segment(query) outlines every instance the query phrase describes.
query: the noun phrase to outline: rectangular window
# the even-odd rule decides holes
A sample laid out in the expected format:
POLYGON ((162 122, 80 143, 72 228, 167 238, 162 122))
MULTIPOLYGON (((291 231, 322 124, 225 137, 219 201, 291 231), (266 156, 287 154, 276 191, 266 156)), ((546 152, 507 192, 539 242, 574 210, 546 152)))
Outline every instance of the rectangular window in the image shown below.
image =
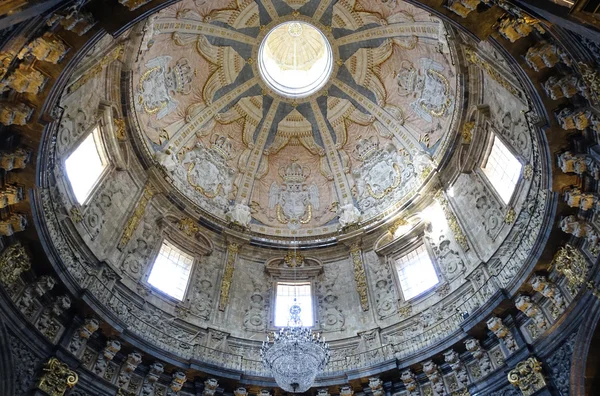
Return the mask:
POLYGON ((439 280, 433 264, 427 251, 424 244, 409 252, 396 260, 396 268, 405 301, 408 300, 420 294, 438 284, 439 280))
POLYGON ((295 305, 299 306, 301 310, 299 314, 303 327, 313 327, 313 308, 312 301, 311 284, 305 282, 301 283, 295 282, 278 282, 276 290, 275 313, 275 327, 287 327, 290 319, 290 308, 295 305))
POLYGON ((492 149, 486 162, 482 169, 484 173, 498 194, 506 204, 510 201, 520 176, 522 165, 504 144, 495 135, 493 139, 492 149))
POLYGON ((152 268, 148 279, 148 283, 167 294, 179 300, 183 299, 192 268, 193 261, 193 257, 182 251, 167 241, 163 241, 161 248, 152 268))
POLYGON ((81 204, 85 202, 107 165, 101 156, 98 147, 100 143, 99 129, 95 128, 65 160, 66 173, 77 201, 81 204))

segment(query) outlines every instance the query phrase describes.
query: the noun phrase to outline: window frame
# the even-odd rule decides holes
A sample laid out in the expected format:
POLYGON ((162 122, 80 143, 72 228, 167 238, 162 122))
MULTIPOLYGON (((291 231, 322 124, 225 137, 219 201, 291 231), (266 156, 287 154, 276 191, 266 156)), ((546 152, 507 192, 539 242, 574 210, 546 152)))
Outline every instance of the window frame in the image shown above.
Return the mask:
POLYGON ((419 237, 412 240, 393 254, 389 256, 390 264, 392 267, 400 302, 415 302, 428 296, 447 282, 440 269, 436 258, 427 239, 422 234, 419 237), (424 246, 426 253, 427 253, 438 280, 436 284, 407 299, 400 280, 400 276, 397 263, 398 260, 422 246, 424 246))
POLYGON ((190 290, 190 284, 195 275, 198 259, 196 254, 182 247, 171 239, 163 237, 154 249, 148 266, 143 277, 143 282, 160 296, 181 305, 187 301, 187 295, 190 290), (149 279, 158 257, 162 248, 165 243, 169 244, 176 249, 192 258, 192 262, 190 266, 190 269, 181 299, 178 298, 166 292, 149 282, 149 279))
POLYGON ((107 150, 103 125, 99 122, 95 122, 82 134, 62 156, 62 167, 65 175, 64 179, 66 183, 66 189, 72 202, 82 207, 87 207, 95 196, 102 185, 114 167, 107 150), (79 202, 75 193, 71 179, 69 177, 66 164, 67 159, 73 154, 90 135, 93 135, 96 148, 101 161, 104 165, 100 174, 89 191, 83 202, 79 202))
POLYGON ((302 327, 313 329, 321 327, 320 326, 318 319, 317 305, 315 283, 312 279, 300 279, 296 280, 292 279, 274 279, 272 283, 272 297, 271 301, 274 302, 270 306, 270 310, 268 324, 268 329, 271 331, 275 331, 288 326, 275 326, 275 319, 277 299, 277 287, 279 283, 286 284, 308 284, 310 287, 310 294, 312 310, 312 325, 310 326, 303 325, 302 327))
POLYGON ((497 202, 504 208, 513 206, 521 188, 523 179, 523 172, 525 164, 518 152, 513 147, 501 134, 492 129, 489 132, 486 143, 483 157, 476 169, 476 173, 480 179, 488 188, 497 202), (491 155, 495 140, 495 139, 499 139, 513 157, 520 163, 521 167, 519 175, 509 200, 506 203, 484 170, 484 165, 486 165, 491 155))

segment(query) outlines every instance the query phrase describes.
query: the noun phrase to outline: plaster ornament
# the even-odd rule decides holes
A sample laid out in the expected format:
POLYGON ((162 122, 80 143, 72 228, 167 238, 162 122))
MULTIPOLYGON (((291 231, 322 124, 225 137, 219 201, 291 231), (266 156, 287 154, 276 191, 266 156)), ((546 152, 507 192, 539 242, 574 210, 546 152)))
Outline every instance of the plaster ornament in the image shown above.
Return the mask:
POLYGON ((52 342, 56 337, 62 325, 57 321, 63 313, 71 307, 71 299, 67 296, 62 296, 55 299, 53 303, 50 307, 46 307, 42 312, 36 326, 40 332, 48 337, 52 342))
POLYGON ((133 373, 142 360, 142 356, 139 352, 135 351, 128 355, 124 364, 122 367, 118 377, 117 378, 117 385, 121 388, 127 387, 130 382, 133 373))
POLYGON ((213 396, 215 393, 219 384, 217 380, 213 378, 208 378, 204 383, 204 389, 202 393, 202 396, 213 396))
POLYGON ((17 242, 5 248, 0 255, 0 282, 7 288, 11 286, 19 279, 22 273, 31 269, 31 259, 20 242, 17 242))
POLYGON ((558 77, 560 76, 552 76, 542 84, 542 86, 547 96, 554 100, 557 100, 563 98, 570 98, 580 92, 581 85, 581 81, 574 75, 558 77))
POLYGON ((185 373, 179 371, 172 374, 172 381, 171 381, 167 395, 175 395, 180 391, 187 380, 185 373))
POLYGON ((592 158, 584 154, 574 154, 569 151, 566 151, 558 156, 558 164, 562 171, 566 173, 575 173, 580 176, 587 172, 597 180, 600 179, 600 168, 592 158))
POLYGON ((459 355, 455 350, 449 350, 444 352, 444 356, 445 362, 449 364, 451 368, 455 375, 457 382, 461 388, 466 388, 469 382, 468 374, 465 366, 460 359, 459 355))
POLYGON ((360 222, 361 217, 361 213, 359 209, 352 203, 346 202, 338 211, 339 222, 342 228, 357 224, 360 222))
POLYGON ((242 387, 238 387, 233 391, 234 395, 235 396, 247 396, 248 394, 246 388, 242 387))
POLYGON ((554 313, 556 317, 565 310, 565 301, 563 296, 561 292, 555 284, 549 280, 545 276, 539 275, 535 275, 529 282, 533 289, 552 301, 556 312, 554 313))
POLYGON ((563 61, 567 66, 571 66, 571 61, 568 55, 556 45, 545 41, 542 41, 534 46, 530 47, 525 56, 525 59, 528 65, 535 71, 539 71, 545 68, 550 68, 555 66, 558 62, 563 61))
POLYGON ((409 369, 402 372, 400 377, 407 391, 408 396, 419 396, 420 394, 419 387, 414 374, 410 369, 409 369))
POLYGON ((0 83, 0 92, 12 89, 20 93, 27 93, 36 94, 39 92, 46 80, 45 76, 37 70, 30 68, 23 64, 20 64, 18 68, 1 82, 0 83))
POLYGON ((0 123, 6 126, 13 125, 26 125, 29 121, 34 111, 34 109, 23 103, 14 103, 2 102, 0 109, 0 123))
POLYGON ((94 318, 87 318, 84 323, 77 330, 74 334, 68 346, 68 350, 73 354, 77 356, 82 349, 87 343, 92 334, 99 328, 99 321, 94 318))
POLYGON ((423 365, 423 370, 429 380, 430 381, 434 396, 442 396, 446 394, 445 388, 440 369, 432 360, 427 360, 423 365))
POLYGON ((585 211, 592 209, 596 209, 598 205, 599 201, 598 196, 592 193, 584 193, 578 188, 572 188, 565 191, 564 196, 564 200, 570 207, 574 207, 579 208, 585 211))
POLYGON ((449 0, 446 6, 449 10, 462 17, 462 18, 466 18, 472 11, 476 10, 477 6, 481 3, 481 0, 449 0))
POLYGON ((54 288, 56 281, 53 277, 45 275, 39 278, 33 283, 27 285, 17 305, 20 310, 27 316, 31 313, 30 310, 33 304, 37 299, 41 297, 54 288))
POLYGON ((163 372, 164 372, 164 368, 163 364, 158 362, 154 362, 150 367, 150 371, 144 379, 141 391, 141 396, 151 396, 154 394, 155 384, 158 380, 163 372))
POLYGON ((248 227, 252 218, 250 208, 244 204, 236 203, 235 206, 234 204, 226 215, 226 219, 230 222, 243 227, 246 228, 248 227))
POLYGON ((560 226, 563 232, 573 235, 577 237, 586 239, 591 249, 597 248, 600 244, 600 236, 590 223, 584 220, 579 219, 574 215, 570 215, 563 218, 560 222, 560 226))
POLYGON ((103 376, 108 366, 109 362, 113 359, 116 354, 121 348, 121 344, 118 340, 110 339, 106 341, 106 345, 98 356, 95 364, 93 370, 98 376, 103 376))
POLYGON ((384 394, 383 385, 383 381, 380 379, 375 377, 371 377, 370 379, 369 377, 369 385, 368 385, 373 395, 374 396, 383 396, 384 394))
POLYGON ((69 368, 69 366, 56 358, 52 356, 46 363, 42 372, 42 374, 37 383, 36 387, 40 390, 51 396, 63 396, 66 392, 77 384, 79 378, 77 373, 69 368))
POLYGON ((188 95, 191 91, 191 84, 193 77, 193 70, 186 58, 180 58, 172 67, 168 67, 173 57, 167 56, 160 56, 149 61, 145 65, 146 69, 141 76, 137 86, 137 91, 138 99, 136 102, 136 108, 151 115, 155 115, 158 120, 163 118, 172 112, 177 108, 178 102, 174 97, 176 95, 188 95))
POLYGON ((64 57, 68 50, 67 46, 58 38, 49 33, 47 33, 42 37, 37 38, 23 48, 21 52, 17 55, 19 59, 23 59, 29 55, 31 55, 40 61, 43 61, 55 64, 59 63, 64 57))
POLYGON ((535 357, 531 357, 526 360, 518 363, 515 368, 508 373, 508 381, 513 385, 519 388, 523 396, 529 396, 546 387, 546 382, 542 372, 542 364, 535 357))
POLYGON ((6 184, 4 188, 0 192, 0 208, 5 208, 11 205, 13 205, 23 200, 24 198, 24 194, 23 187, 12 185, 6 184))
POLYGON ((312 219, 313 213, 313 209, 320 210, 320 196, 318 187, 314 182, 308 185, 307 181, 311 172, 309 167, 300 165, 294 158, 286 166, 279 169, 279 174, 283 180, 283 185, 279 186, 276 182, 272 182, 269 192, 269 209, 275 209, 277 218, 280 223, 285 224, 291 229, 297 229, 303 224, 309 223, 312 219))
POLYGON ((597 117, 593 115, 591 111, 586 109, 574 109, 567 107, 555 113, 555 115, 562 129, 568 130, 572 129, 576 129, 582 131, 591 126, 597 130, 596 125, 598 121, 597 117))
POLYGON ((519 348, 510 330, 502 321, 499 317, 494 316, 489 318, 486 323, 489 330, 491 330, 497 337, 503 341, 508 351, 511 353, 515 352, 519 348))
POLYGON ((486 352, 482 349, 480 345, 479 340, 473 338, 469 338, 464 343, 466 348, 472 355, 476 360, 482 377, 487 375, 492 371, 492 367, 491 362, 486 352))
POLYGON ((17 148, 14 152, 4 152, 0 153, 0 168, 6 171, 10 171, 14 169, 24 169, 29 162, 31 158, 31 152, 25 150, 21 148, 17 148))
POLYGON ((345 385, 340 388, 340 396, 353 396, 354 394, 354 392, 351 386, 345 385))
POLYGON ((538 304, 534 303, 530 296, 524 295, 519 295, 515 300, 515 304, 516 308, 523 312, 527 316, 532 319, 538 329, 545 330, 549 327, 546 319, 541 309, 538 304))

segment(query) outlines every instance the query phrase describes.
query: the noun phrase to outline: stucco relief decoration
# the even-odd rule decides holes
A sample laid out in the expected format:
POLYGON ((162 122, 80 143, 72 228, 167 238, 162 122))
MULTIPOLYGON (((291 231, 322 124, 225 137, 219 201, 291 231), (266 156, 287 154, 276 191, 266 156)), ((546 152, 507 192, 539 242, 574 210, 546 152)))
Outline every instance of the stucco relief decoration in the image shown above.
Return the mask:
POLYGON ((363 221, 373 221, 381 211, 398 209, 434 168, 448 146, 457 90, 457 81, 443 24, 426 12, 406 3, 394 3, 393 7, 380 3, 362 4, 357 9, 355 1, 336 2, 331 8, 320 7, 310 15, 304 15, 299 1, 292 2, 297 13, 282 12, 281 5, 265 4, 259 0, 233 3, 225 8, 218 2, 200 2, 185 0, 176 7, 169 7, 156 14, 145 26, 141 52, 133 67, 134 92, 130 100, 136 111, 133 132, 140 134, 153 161, 165 170, 167 179, 179 193, 213 219, 233 228, 239 227, 263 234, 284 236, 332 233, 363 221), (332 59, 331 75, 319 91, 304 97, 289 97, 273 89, 259 72, 259 47, 272 31, 266 50, 284 72, 290 68, 309 69, 325 54, 332 59), (283 43, 292 41, 286 34, 304 35, 302 43, 318 43, 318 47, 303 44, 301 57, 293 61, 293 54, 283 43), (291 18, 311 25, 293 24, 294 32, 276 27, 291 18), (376 36, 382 37, 374 48, 370 40, 376 36), (340 55, 341 47, 350 48, 349 54, 340 55))
POLYGON ((300 224, 307 224, 312 218, 313 208, 317 210, 320 208, 319 193, 318 187, 313 183, 309 185, 305 182, 310 175, 310 168, 302 166, 293 160, 284 168, 280 168, 279 172, 283 182, 281 186, 274 181, 271 185, 269 193, 269 208, 276 211, 276 217, 279 222, 283 224, 287 224, 289 228, 298 228, 300 224))

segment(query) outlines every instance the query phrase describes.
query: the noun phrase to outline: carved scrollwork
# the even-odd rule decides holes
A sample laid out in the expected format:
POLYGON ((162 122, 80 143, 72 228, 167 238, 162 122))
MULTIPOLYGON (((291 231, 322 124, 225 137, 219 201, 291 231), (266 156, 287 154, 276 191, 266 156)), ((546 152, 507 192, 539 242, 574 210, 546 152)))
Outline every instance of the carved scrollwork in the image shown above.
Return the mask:
POLYGON ((78 381, 78 374, 69 368, 67 365, 56 358, 52 357, 48 361, 44 366, 43 373, 37 384, 37 388, 45 392, 51 396, 63 396, 67 390, 76 385, 78 381))
POLYGON ((514 369, 509 372, 508 377, 508 381, 513 385, 518 387, 522 393, 523 396, 528 396, 545 387, 546 385, 545 379, 542 373, 542 368, 541 363, 535 357, 531 357, 526 360, 519 362, 514 369))

